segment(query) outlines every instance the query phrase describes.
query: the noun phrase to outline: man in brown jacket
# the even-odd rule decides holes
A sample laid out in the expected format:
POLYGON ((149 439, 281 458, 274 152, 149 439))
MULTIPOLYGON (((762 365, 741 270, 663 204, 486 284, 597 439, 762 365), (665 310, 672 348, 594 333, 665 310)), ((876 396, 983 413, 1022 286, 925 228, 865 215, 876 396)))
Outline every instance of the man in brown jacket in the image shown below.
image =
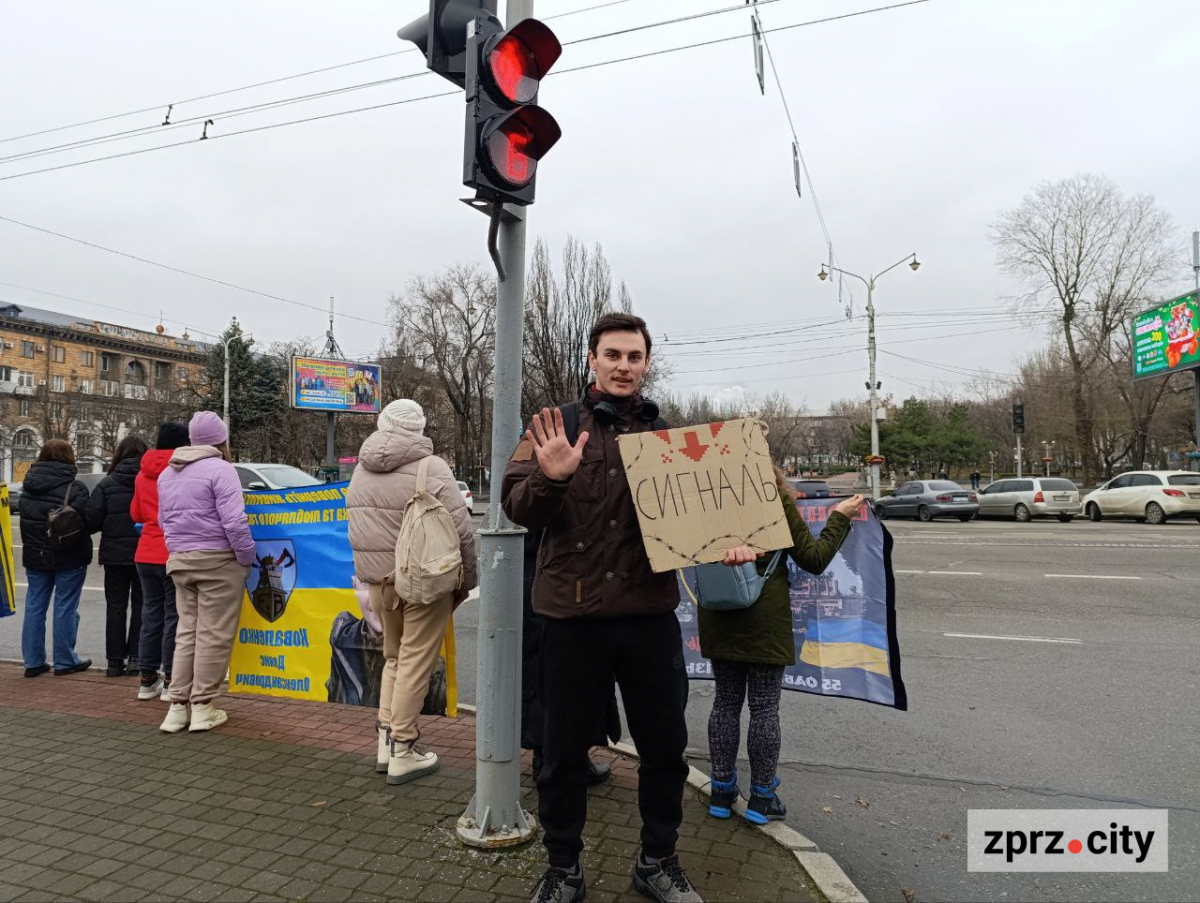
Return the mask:
POLYGON ((688 769, 685 762, 687 681, 677 618, 678 591, 675 573, 656 574, 651 571, 618 448, 619 434, 652 430, 658 417, 657 407, 638 392, 649 365, 651 339, 644 320, 626 313, 601 316, 590 333, 588 362, 595 377, 572 413, 577 435, 572 439, 561 408, 539 413, 511 458, 503 480, 502 503, 509 518, 527 528, 543 530, 532 597, 533 610, 544 617, 540 672, 544 717, 543 765, 538 779, 539 809, 550 866, 533 893, 540 903, 578 903, 585 895, 584 879, 579 859, 586 816, 587 749, 616 680, 621 690, 629 730, 640 754, 639 797, 642 851, 633 867, 634 886, 652 899, 677 903, 700 900, 674 854, 688 769))

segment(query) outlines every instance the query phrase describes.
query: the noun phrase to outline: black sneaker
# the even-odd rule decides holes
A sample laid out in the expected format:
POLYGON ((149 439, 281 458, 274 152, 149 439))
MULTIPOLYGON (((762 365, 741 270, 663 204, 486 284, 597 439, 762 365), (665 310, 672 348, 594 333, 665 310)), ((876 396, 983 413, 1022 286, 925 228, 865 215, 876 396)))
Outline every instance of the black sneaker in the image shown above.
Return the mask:
POLYGON ((732 808, 740 795, 737 783, 736 769, 729 781, 720 781, 710 774, 710 802, 709 813, 713 818, 726 819, 732 815, 732 808))
POLYGON ((534 890, 530 903, 582 903, 586 895, 583 871, 577 862, 571 871, 553 867, 548 868, 534 890))
POLYGON ((675 854, 660 860, 647 859, 644 854, 640 854, 633 869, 633 885, 640 893, 660 903, 703 903, 703 899, 693 887, 679 863, 678 858, 675 854))
POLYGON ((775 791, 781 782, 777 776, 768 787, 752 785, 752 793, 747 805, 745 816, 746 820, 754 824, 763 825, 775 820, 783 820, 786 816, 786 807, 775 791))
POLYGON ((59 676, 80 673, 86 671, 91 667, 92 663, 91 659, 82 659, 74 665, 65 669, 54 669, 54 675, 59 676))
POLYGON ((51 670, 51 666, 47 663, 43 663, 43 664, 33 668, 26 668, 24 672, 24 678, 32 678, 37 677, 51 670))
POLYGON ((123 660, 109 660, 105 675, 110 678, 121 677, 126 675, 125 665, 123 660))
POLYGON ((586 782, 589 786, 603 783, 611 776, 611 767, 608 762, 596 761, 589 756, 586 777, 586 782))

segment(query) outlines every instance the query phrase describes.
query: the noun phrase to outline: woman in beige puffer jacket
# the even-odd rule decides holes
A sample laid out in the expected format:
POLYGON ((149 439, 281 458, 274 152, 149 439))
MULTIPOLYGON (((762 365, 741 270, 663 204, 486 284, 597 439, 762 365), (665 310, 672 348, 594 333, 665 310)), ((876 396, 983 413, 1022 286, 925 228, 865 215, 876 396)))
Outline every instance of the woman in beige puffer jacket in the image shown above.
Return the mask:
POLYGON ((437 770, 437 755, 417 747, 419 713, 452 611, 478 583, 473 524, 450 467, 433 453, 432 442, 423 435, 425 416, 417 402, 403 398, 388 405, 379 416, 379 429, 364 441, 347 495, 349 537, 357 579, 368 587, 371 607, 383 624, 385 664, 382 674, 377 734, 377 771, 387 771, 389 784, 403 783, 437 770), (420 462, 428 457, 427 488, 448 509, 457 529, 463 565, 463 581, 460 590, 428 605, 408 604, 397 597, 391 579, 395 566, 396 544, 405 507, 415 493, 420 462))

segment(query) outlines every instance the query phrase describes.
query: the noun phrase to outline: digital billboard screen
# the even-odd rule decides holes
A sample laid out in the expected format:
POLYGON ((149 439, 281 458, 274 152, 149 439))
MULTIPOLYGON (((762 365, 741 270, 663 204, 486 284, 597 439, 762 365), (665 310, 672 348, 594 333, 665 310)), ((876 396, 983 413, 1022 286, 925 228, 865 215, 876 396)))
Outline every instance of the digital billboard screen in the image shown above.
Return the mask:
POLYGON ((1140 379, 1164 375, 1176 371, 1200 367, 1200 306, 1196 292, 1180 297, 1139 314, 1132 319, 1131 332, 1133 351, 1133 379, 1140 379))
POLYGON ((377 364, 337 360, 295 355, 292 359, 290 398, 292 407, 299 410, 378 414, 380 410, 381 367, 377 364))

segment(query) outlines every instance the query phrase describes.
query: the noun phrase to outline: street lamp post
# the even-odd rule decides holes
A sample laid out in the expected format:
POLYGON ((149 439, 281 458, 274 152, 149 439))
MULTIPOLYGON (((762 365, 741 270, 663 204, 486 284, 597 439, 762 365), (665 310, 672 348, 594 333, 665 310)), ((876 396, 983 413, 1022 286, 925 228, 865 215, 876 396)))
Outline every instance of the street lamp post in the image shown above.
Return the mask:
POLYGON ((1056 445, 1056 440, 1051 441, 1043 441, 1044 451, 1045 453, 1043 461, 1045 465, 1045 476, 1050 477, 1050 464, 1053 459, 1051 452, 1052 448, 1056 445))
POLYGON ((872 499, 878 500, 881 496, 880 477, 880 468, 877 462, 879 454, 879 432, 878 421, 879 399, 878 392, 880 384, 876 376, 876 347, 875 310, 873 302, 873 293, 876 281, 882 275, 907 261, 914 272, 921 266, 914 252, 877 274, 866 278, 829 264, 823 265, 818 277, 823 281, 827 279, 830 270, 861 280, 867 288, 869 379, 867 386, 869 393, 871 448, 872 462, 870 466, 872 499))

